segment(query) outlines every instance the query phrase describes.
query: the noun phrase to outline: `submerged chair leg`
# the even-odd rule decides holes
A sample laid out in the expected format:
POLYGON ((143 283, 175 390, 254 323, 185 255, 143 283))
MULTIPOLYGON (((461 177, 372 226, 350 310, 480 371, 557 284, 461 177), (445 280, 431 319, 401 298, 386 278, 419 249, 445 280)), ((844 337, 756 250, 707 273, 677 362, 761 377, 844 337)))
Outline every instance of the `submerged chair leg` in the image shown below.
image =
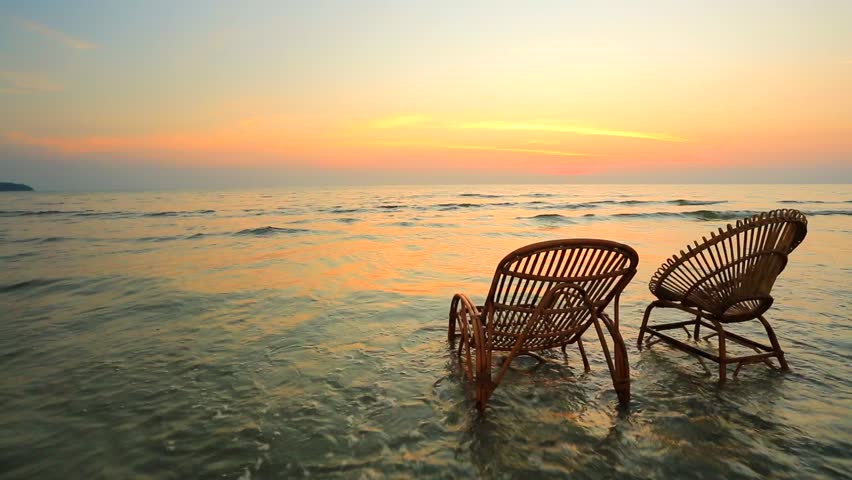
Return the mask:
POLYGON ((649 319, 652 310, 659 305, 659 301, 654 301, 649 304, 645 311, 642 324, 640 328, 637 343, 637 347, 641 348, 642 342, 649 319))
POLYGON ((693 333, 693 337, 696 342, 699 338, 701 323, 700 324, 701 317, 700 315, 696 315, 696 317, 695 321, 696 321, 693 333))
MULTIPOLYGON (((589 372, 590 368, 588 360, 583 346, 582 337, 578 338, 577 342, 583 363, 585 372, 589 372)), ((561 346, 561 350, 567 362, 567 351, 566 353, 567 344, 561 346)))
POLYGON ((784 357, 784 353, 781 348, 773 329, 765 318, 761 315, 762 316, 758 316, 758 320, 762 323, 766 331, 774 351, 778 359, 782 371, 789 371, 789 367, 784 357))
POLYGON ((726 343, 725 332, 720 322, 711 318, 710 320, 712 321, 718 333, 719 343, 718 355, 719 357, 719 373, 720 381, 725 381, 726 379, 727 358, 726 351, 726 343))
POLYGON ((460 298, 457 296, 453 296, 451 303, 448 318, 449 318, 448 331, 448 342, 452 345, 455 339, 455 334, 456 324, 458 320, 458 315, 457 311, 459 306, 460 298))
POLYGON ((625 405, 629 404, 630 394, 629 367, 627 356, 626 348, 620 333, 605 319, 601 319, 607 327, 613 341, 614 361, 611 355, 603 332, 598 321, 597 317, 594 322, 611 375, 615 391, 616 391, 620 404, 625 405))
POLYGON ((577 344, 578 342, 578 347, 581 355, 584 367, 584 371, 586 372, 590 372, 590 367, 584 348, 582 340, 582 338, 579 338, 577 344))
POLYGON ((485 353, 481 348, 477 348, 477 362, 475 384, 476 404, 478 411, 484 411, 491 394, 496 386, 491 381, 491 366, 485 364, 485 353))
MULTIPOLYGON (((492 382, 491 373, 491 357, 490 346, 486 344, 483 326, 475 317, 472 322, 473 337, 475 354, 475 376, 474 380, 476 399, 476 405, 479 411, 484 411, 488 400, 496 387, 496 383, 492 382)), ((510 357, 507 362, 512 362, 510 357)), ((508 369, 508 364, 503 367, 508 369)))

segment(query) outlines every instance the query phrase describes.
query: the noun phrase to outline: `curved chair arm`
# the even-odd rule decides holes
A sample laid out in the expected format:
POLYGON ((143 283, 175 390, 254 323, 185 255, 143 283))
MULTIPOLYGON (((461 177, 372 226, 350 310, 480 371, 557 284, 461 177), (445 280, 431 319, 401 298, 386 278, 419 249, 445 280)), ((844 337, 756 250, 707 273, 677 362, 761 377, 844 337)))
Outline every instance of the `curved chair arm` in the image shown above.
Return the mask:
MULTIPOLYGON (((483 316, 468 296, 462 293, 456 293, 453 297, 451 302, 449 314, 448 337, 448 341, 453 342, 455 335, 456 323, 459 323, 459 314, 463 313, 470 318, 475 318, 481 321, 483 316)), ((462 333, 463 341, 468 341, 467 337, 471 332, 467 332, 466 327, 462 327, 462 333)))
POLYGON ((449 317, 448 340, 452 346, 454 340, 456 323, 461 330, 461 340, 458 347, 458 352, 464 359, 462 365, 468 378, 476 384, 478 409, 483 410, 488 398, 494 387, 490 379, 491 348, 486 337, 490 338, 490 334, 486 334, 486 326, 481 313, 465 294, 457 293, 452 299, 449 317))

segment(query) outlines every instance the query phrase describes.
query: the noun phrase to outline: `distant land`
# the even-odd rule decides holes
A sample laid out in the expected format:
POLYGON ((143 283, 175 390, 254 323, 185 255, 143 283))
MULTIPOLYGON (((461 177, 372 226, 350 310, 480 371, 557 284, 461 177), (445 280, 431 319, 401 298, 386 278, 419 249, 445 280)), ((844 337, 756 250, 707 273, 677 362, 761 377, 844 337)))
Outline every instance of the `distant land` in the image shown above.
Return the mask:
POLYGON ((34 189, 28 185, 8 182, 0 182, 0 192, 5 191, 34 191, 34 189))

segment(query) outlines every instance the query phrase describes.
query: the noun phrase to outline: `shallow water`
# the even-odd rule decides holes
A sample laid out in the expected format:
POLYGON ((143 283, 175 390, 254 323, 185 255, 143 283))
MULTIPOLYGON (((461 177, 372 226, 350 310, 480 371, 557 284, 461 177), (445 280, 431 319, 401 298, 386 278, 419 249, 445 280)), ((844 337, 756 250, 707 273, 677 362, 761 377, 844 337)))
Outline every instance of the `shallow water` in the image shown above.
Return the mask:
MULTIPOLYGON (((840 478, 852 471, 852 386, 850 306, 852 295, 852 186, 574 186, 564 185, 335 188, 212 192, 84 193, 7 193, 0 200, 0 472, 3 478, 338 478, 429 477, 538 478, 840 478), (628 409, 619 409, 599 346, 587 341, 593 371, 585 375, 577 353, 528 371, 534 364, 522 358, 493 395, 487 415, 477 415, 455 359, 446 344, 446 315, 451 295, 462 290, 482 302, 497 262, 512 249, 540 240, 573 237, 607 238, 631 244, 640 254, 639 272, 622 297, 622 332, 628 344, 633 395, 628 409), (652 298, 646 281, 666 257, 733 219, 773 208, 798 208, 809 216, 809 234, 774 287, 775 305, 769 314, 793 370, 785 375, 761 365, 744 366, 738 377, 720 387, 714 366, 660 344, 639 352, 634 344, 643 309, 652 298)), ((665 311, 654 318, 679 317, 665 311)))

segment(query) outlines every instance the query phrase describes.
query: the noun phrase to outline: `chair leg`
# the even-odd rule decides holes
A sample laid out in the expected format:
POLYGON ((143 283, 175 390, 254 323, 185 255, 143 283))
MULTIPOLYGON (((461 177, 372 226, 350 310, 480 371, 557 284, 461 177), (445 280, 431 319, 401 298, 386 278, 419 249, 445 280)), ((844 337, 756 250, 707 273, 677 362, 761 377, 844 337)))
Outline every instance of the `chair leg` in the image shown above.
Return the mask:
POLYGON ((585 372, 589 372, 590 371, 590 367, 584 348, 582 340, 582 338, 579 338, 577 344, 578 342, 578 347, 581 354, 585 372))
POLYGON ((460 299, 458 297, 454 296, 451 302, 449 313, 448 336, 448 341, 451 345, 454 343, 455 335, 456 324, 458 319, 458 315, 457 311, 460 299))
POLYGON ((475 358, 476 353, 475 348, 475 344, 472 342, 466 325, 462 324, 461 329, 462 331, 457 353, 459 362, 463 369, 465 374, 469 380, 476 381, 476 366, 477 366, 475 358), (470 351, 473 347, 474 351, 470 351))
POLYGON ((641 349, 642 341, 649 319, 652 310, 659 305, 658 301, 655 301, 648 305, 644 314, 643 321, 639 333, 637 343, 637 347, 641 349))
POLYGON ((699 338, 701 323, 700 324, 701 316, 697 314, 695 322, 696 321, 693 333, 693 337, 696 342, 699 338))
MULTIPOLYGON (((578 346, 580 352, 584 367, 584 371, 588 373, 590 370, 590 366, 583 345, 582 338, 578 338, 577 342, 578 346)), ((567 344, 561 345, 561 350, 567 363, 567 354, 566 350, 567 344)))
POLYGON ((719 343, 719 349, 718 353, 719 357, 719 373, 720 381, 724 382, 726 379, 727 357, 726 352, 726 343, 725 332, 721 324, 716 320, 711 318, 710 320, 712 321, 718 333, 719 343))
MULTIPOLYGON (((475 376, 474 380, 476 399, 476 405, 479 411, 484 411, 488 400, 497 384, 492 382, 491 373, 491 355, 489 351, 489 345, 486 344, 482 325, 476 319, 472 319, 475 356, 475 376)), ((508 358, 506 363, 503 368, 507 368, 512 358, 508 358)))
POLYGON ((481 348, 477 348, 477 362, 475 384, 476 403, 477 409, 481 412, 485 410, 488 401, 496 385, 491 383, 491 366, 485 364, 485 355, 481 348))
POLYGON ((594 322, 611 375, 615 391, 616 391, 620 404, 625 405, 629 404, 630 394, 629 367, 626 349, 623 339, 618 331, 606 320, 602 320, 607 327, 613 341, 614 357, 614 361, 610 354, 604 334, 600 326, 598 318, 594 322))
POLYGON ((766 331, 774 351, 778 359, 782 371, 789 371, 789 367, 784 357, 784 353, 781 348, 773 329, 765 318, 762 315, 757 317, 764 327, 766 331))

